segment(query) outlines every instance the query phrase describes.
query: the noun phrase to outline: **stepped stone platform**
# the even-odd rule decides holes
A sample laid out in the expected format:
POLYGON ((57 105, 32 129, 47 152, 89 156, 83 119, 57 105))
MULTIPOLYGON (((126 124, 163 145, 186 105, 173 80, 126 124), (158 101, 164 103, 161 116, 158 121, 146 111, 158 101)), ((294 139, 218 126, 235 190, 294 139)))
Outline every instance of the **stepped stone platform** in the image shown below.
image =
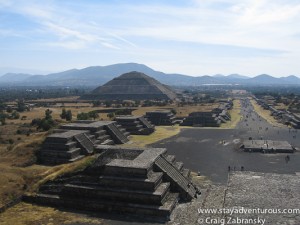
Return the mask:
POLYGON ((194 113, 190 113, 188 117, 181 123, 181 126, 187 126, 204 127, 219 127, 223 120, 222 120, 213 112, 192 112, 194 113))
POLYGON ((94 148, 98 155, 94 163, 83 170, 70 175, 58 178, 53 181, 49 181, 40 187, 38 194, 30 196, 25 196, 24 200, 28 202, 46 205, 91 211, 102 211, 112 213, 131 214, 135 216, 141 216, 156 220, 163 221, 169 220, 170 216, 178 201, 189 201, 196 197, 201 192, 191 181, 187 172, 183 168, 182 163, 176 163, 175 156, 167 156, 165 148, 124 148, 117 146, 99 145, 94 148))
POLYGON ((173 113, 169 110, 166 110, 162 111, 156 111, 146 112, 146 114, 145 118, 151 122, 153 124, 158 126, 161 125, 174 125, 175 123, 175 117, 173 113))
POLYGON ((44 164, 58 164, 72 162, 78 160, 82 158, 91 151, 93 151, 90 146, 91 142, 89 138, 88 139, 89 134, 90 134, 88 130, 69 130, 69 131, 51 134, 45 140, 39 153, 39 161, 44 164), (79 140, 83 141, 80 143, 77 141, 79 140))
POLYGON ((127 116, 122 116, 116 117, 116 120, 118 124, 119 124, 126 129, 126 131, 130 133, 132 135, 148 135, 154 132, 155 130, 155 126, 150 123, 147 119, 142 116, 130 116, 125 115, 127 116))
POLYGON ((56 133, 50 135, 46 138, 38 155, 40 163, 45 164, 58 164, 72 162, 78 160, 82 158, 86 155, 93 154, 95 145, 107 145, 122 144, 128 142, 129 133, 123 128, 118 124, 114 121, 77 121, 77 122, 64 125, 61 126, 60 129, 55 130, 56 133))
POLYGON ((204 111, 194 112, 190 113, 188 117, 186 117, 180 125, 184 126, 205 127, 219 127, 221 124, 231 120, 231 117, 228 111, 229 110, 231 109, 233 105, 232 101, 228 101, 224 103, 221 103, 218 107, 213 109, 209 111, 204 111))
POLYGON ((240 148, 247 152, 253 152, 272 153, 294 153, 295 149, 293 146, 286 141, 282 141, 264 140, 246 140, 248 141, 244 141, 240 148))

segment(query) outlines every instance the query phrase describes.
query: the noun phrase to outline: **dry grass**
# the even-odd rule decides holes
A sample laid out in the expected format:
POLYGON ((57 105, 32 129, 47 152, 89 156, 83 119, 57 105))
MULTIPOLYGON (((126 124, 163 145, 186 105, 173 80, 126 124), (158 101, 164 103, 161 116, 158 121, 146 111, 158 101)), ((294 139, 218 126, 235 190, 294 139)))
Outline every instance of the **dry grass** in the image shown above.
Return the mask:
POLYGON ((181 107, 174 105, 170 105, 162 107, 155 106, 151 107, 140 107, 136 110, 131 113, 136 116, 141 116, 146 114, 146 112, 151 111, 162 110, 166 110, 175 109, 177 113, 176 116, 181 117, 185 117, 189 115, 190 113, 200 111, 210 111, 214 108, 218 107, 219 104, 217 103, 212 103, 208 104, 204 104, 193 106, 185 106, 181 107))
POLYGON ((233 101, 233 108, 230 110, 229 111, 230 117, 231 115, 231 120, 225 123, 221 124, 221 128, 232 129, 234 129, 240 120, 241 116, 241 105, 240 100, 236 99, 234 100, 233 101))
POLYGON ((47 182, 48 181, 52 181, 56 179, 56 178, 67 174, 76 172, 82 170, 92 163, 96 158, 95 154, 94 156, 89 156, 82 159, 78 161, 72 162, 74 163, 64 164, 60 165, 51 167, 47 170, 40 174, 41 178, 33 185, 28 189, 29 194, 35 193, 41 185, 47 182))
POLYGON ((80 103, 80 100, 78 100, 80 96, 71 96, 69 97, 56 98, 44 99, 40 99, 30 101, 32 102, 57 102, 72 101, 79 101, 80 103))
POLYGON ((13 146, 11 149, 1 149, 0 154, 0 168, 1 172, 0 177, 0 206, 1 206, 13 200, 23 194, 26 189, 40 179, 39 175, 46 169, 40 166, 28 166, 35 163, 35 153, 43 139, 45 134, 37 134, 39 135, 34 135, 13 146))
POLYGON ((132 135, 129 143, 125 144, 125 146, 129 146, 144 147, 147 145, 151 144, 156 142, 173 136, 178 134, 179 133, 181 128, 178 126, 156 126, 155 131, 155 132, 149 135, 132 135))
MULTIPOLYGON (((58 176, 84 168, 87 165, 93 160, 93 157, 87 157, 77 162, 51 167, 36 165, 36 153, 47 134, 47 132, 39 132, 41 133, 36 133, 29 136, 23 135, 22 140, 11 145, 10 144, 8 149, 5 144, 1 144, 0 155, 0 171, 1 169, 0 178, 0 207, 20 196, 26 191, 32 192, 38 189, 39 185, 49 180, 54 179, 58 176)), ((7 126, 1 126, 2 132, 7 130, 6 136, 15 139, 15 126, 5 125, 7 126)))
POLYGON ((276 121, 276 119, 272 116, 271 115, 270 110, 266 110, 264 109, 259 105, 258 105, 256 101, 252 99, 250 99, 251 104, 253 105, 254 109, 258 114, 259 115, 270 123, 271 125, 279 127, 285 127, 284 125, 276 121))
POLYGON ((9 225, 13 224, 18 225, 38 225, 45 224, 49 225, 76 224, 87 224, 96 225, 103 224, 101 219, 95 217, 95 218, 91 217, 87 215, 75 213, 60 211, 54 208, 34 205, 25 203, 21 203, 9 209, 0 215, 0 224, 5 225, 9 225))

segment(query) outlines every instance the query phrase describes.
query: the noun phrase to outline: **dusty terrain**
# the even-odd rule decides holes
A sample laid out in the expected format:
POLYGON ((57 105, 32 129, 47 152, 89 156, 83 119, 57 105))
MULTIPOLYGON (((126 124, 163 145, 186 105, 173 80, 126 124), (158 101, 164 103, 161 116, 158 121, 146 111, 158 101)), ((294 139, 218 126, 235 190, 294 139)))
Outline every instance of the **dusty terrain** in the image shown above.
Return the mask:
MULTIPOLYGON (((0 146, 0 170, 1 168, 0 181, 1 188, 0 195, 0 205, 4 205, 15 200, 24 193, 31 193, 35 191, 39 185, 48 180, 55 179, 56 177, 69 172, 78 170, 83 168, 93 160, 93 157, 83 159, 83 160, 70 164, 52 167, 36 165, 36 153, 48 132, 39 132, 35 130, 28 137, 25 133, 16 135, 18 129, 26 124, 30 123, 32 119, 44 117, 45 108, 40 107, 28 112, 20 113, 21 117, 26 116, 26 120, 8 120, 8 124, 0 127, 1 137, 4 141, 0 146), (9 143, 7 139, 12 139, 14 143, 9 143)), ((20 203, 0 214, 0 223, 3 224, 112 224, 140 224, 126 217, 108 218, 104 215, 92 215, 81 212, 69 212, 48 207, 42 207, 24 203, 20 203)), ((138 146, 145 146, 178 135, 183 128, 179 126, 165 127, 156 127, 156 132, 148 136, 132 136, 130 142, 125 145, 138 146)), ((181 107, 174 106, 177 112, 182 115, 186 115, 191 112, 201 110, 208 110, 217 105, 205 105, 201 106, 181 107)), ((203 187, 204 193, 209 190, 224 190, 214 186, 205 176, 200 176, 193 175, 196 182, 203 187)), ((98 109, 103 109, 103 107, 94 107, 88 106, 82 107, 72 104, 65 104, 66 109, 72 109, 73 116, 80 112, 87 112, 98 109)), ((240 105, 236 100, 234 109, 230 112, 234 120, 227 126, 232 127, 236 126, 240 116, 239 113, 240 105)), ((135 115, 143 115, 147 111, 162 109, 161 107, 140 107, 132 113, 135 115)), ((52 111, 53 118, 62 122, 59 116, 62 108, 53 106, 52 111)), ((105 119, 106 114, 100 114, 101 118, 105 119)), ((170 109, 174 107, 173 106, 164 107, 170 109)))

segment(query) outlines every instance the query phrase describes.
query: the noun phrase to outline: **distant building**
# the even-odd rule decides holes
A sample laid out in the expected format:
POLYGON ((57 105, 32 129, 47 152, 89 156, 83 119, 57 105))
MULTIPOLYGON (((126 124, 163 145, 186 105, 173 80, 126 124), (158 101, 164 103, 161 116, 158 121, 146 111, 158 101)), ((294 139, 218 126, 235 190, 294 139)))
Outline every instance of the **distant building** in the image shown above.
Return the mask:
POLYGON ((174 125, 175 123, 175 115, 169 110, 166 110, 162 111, 156 111, 146 112, 146 116, 145 117, 153 124, 158 126, 161 125, 174 125))

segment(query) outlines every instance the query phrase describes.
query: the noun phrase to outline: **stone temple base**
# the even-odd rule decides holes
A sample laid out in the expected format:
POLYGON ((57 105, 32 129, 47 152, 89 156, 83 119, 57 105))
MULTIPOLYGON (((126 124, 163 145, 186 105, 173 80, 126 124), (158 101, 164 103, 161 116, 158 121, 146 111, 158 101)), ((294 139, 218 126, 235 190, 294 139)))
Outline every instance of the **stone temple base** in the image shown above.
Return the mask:
POLYGON ((41 186, 37 195, 24 197, 25 201, 58 207, 62 207, 92 211, 100 211, 127 214, 132 214, 139 216, 145 216, 157 220, 168 220, 178 201, 189 201, 196 197, 200 193, 198 189, 191 181, 189 177, 189 170, 183 168, 183 164, 179 162, 175 162, 175 157, 166 154, 166 149, 162 148, 124 148, 113 146, 104 146, 98 145, 95 150, 98 154, 96 161, 81 172, 56 179, 41 186))

